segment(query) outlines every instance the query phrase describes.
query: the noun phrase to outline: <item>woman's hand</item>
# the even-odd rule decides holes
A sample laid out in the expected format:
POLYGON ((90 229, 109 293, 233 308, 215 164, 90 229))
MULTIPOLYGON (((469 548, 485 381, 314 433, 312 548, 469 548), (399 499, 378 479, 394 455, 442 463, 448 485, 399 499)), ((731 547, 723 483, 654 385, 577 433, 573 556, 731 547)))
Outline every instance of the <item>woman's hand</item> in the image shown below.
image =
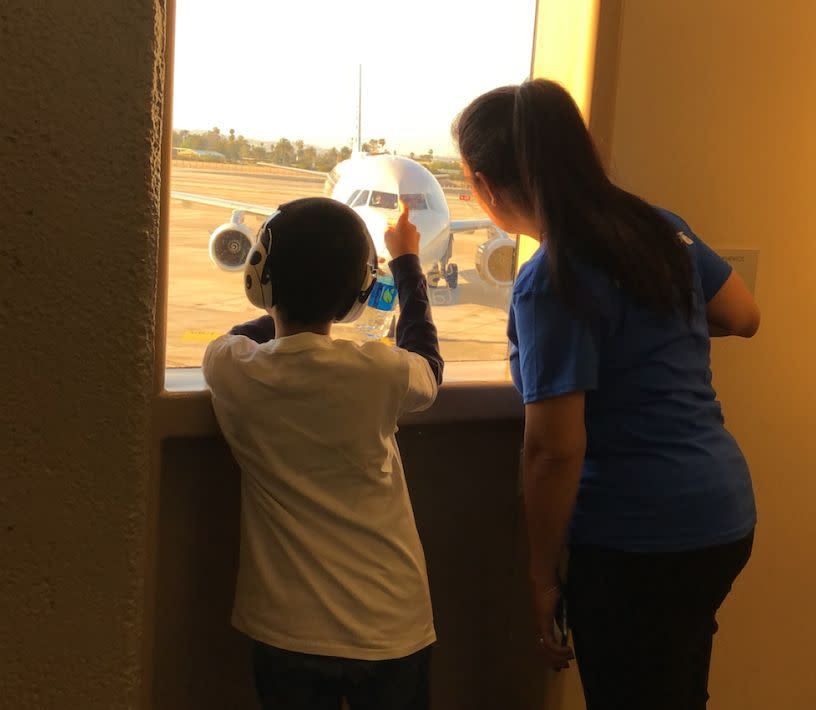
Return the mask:
POLYGON ((557 671, 569 668, 569 661, 573 659, 574 655, 570 646, 563 644, 561 639, 556 637, 555 626, 557 621, 555 617, 561 592, 557 585, 552 585, 546 588, 534 590, 536 617, 539 631, 538 644, 539 650, 549 666, 557 671))
POLYGON ((406 254, 411 254, 418 255, 420 236, 418 231, 415 226, 409 220, 409 207, 400 199, 402 211, 399 218, 395 224, 389 224, 385 234, 385 244, 392 259, 395 259, 406 254))

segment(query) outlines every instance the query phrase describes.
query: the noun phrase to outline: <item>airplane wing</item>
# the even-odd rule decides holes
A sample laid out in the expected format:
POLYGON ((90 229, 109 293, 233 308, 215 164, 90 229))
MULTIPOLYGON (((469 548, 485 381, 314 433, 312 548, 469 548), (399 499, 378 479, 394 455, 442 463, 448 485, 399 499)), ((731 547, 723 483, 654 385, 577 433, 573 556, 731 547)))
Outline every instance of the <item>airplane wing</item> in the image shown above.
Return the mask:
POLYGON ((273 213, 278 207, 275 207, 253 204, 190 193, 175 191, 171 191, 171 198, 183 202, 187 202, 212 206, 221 207, 233 211, 241 211, 262 216, 267 216, 273 213))
POLYGON ((497 229, 493 223, 493 222, 487 219, 480 219, 476 220, 450 220, 450 228, 452 232, 470 232, 479 229, 497 229))
POLYGON ((326 172, 295 167, 293 166, 289 166, 267 162, 262 162, 260 161, 256 164, 263 166, 277 168, 284 172, 313 176, 325 179, 329 173, 326 172))

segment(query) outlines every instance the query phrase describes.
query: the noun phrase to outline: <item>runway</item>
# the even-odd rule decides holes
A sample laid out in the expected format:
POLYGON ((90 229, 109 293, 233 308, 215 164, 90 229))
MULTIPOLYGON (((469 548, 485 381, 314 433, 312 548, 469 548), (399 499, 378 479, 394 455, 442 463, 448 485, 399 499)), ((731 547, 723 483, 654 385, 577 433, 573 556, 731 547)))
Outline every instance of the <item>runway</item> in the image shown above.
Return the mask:
MULTIPOLYGON (((240 273, 224 272, 213 265, 208 256, 208 242, 212 229, 229 220, 230 212, 224 208, 185 203, 173 200, 170 205, 169 224, 169 272, 166 367, 199 367, 206 343, 229 329, 232 325, 261 315, 245 300, 240 273)), ((474 268, 475 249, 488 238, 484 229, 470 234, 456 234, 452 259, 460 268, 459 288, 452 292, 431 290, 435 300, 453 303, 434 306, 433 315, 439 331, 442 354, 447 361, 500 360, 506 357, 506 318, 509 290, 495 288, 482 282, 474 268)), ((171 176, 171 190, 276 207, 280 203, 300 197, 323 195, 323 180, 317 177, 276 173, 271 170, 207 164, 192 168, 174 164, 171 176)), ((452 219, 483 218, 483 213, 474 202, 461 201, 454 191, 447 195, 452 219)), ((333 326, 332 336, 359 340, 352 324, 333 326)), ((245 221, 254 230, 260 225, 261 217, 247 215, 245 221)))

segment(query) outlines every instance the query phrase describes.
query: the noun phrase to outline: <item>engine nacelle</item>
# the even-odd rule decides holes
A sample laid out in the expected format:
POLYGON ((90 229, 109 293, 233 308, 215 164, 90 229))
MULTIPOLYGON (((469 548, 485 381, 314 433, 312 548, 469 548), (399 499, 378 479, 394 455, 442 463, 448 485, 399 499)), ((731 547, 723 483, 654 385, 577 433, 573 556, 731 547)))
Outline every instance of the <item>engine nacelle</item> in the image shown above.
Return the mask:
POLYGON ((496 287, 511 287, 513 282, 516 242, 501 230, 495 229, 496 236, 483 243, 477 248, 475 264, 477 272, 482 279, 489 284, 496 287))
POLYGON ((209 255, 212 262, 225 271, 237 271, 242 270, 254 241, 255 235, 247 225, 241 222, 229 222, 221 225, 212 232, 209 242, 209 255))

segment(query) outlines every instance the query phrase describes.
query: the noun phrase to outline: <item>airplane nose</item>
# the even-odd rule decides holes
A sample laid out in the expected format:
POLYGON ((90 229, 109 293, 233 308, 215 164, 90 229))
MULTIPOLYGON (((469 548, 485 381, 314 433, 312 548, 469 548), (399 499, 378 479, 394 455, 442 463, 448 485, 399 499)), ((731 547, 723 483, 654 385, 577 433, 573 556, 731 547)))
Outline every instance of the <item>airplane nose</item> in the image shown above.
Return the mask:
POLYGON ((386 262, 390 261, 390 255, 385 245, 384 237, 388 224, 388 218, 381 211, 375 210, 365 207, 355 209, 365 223, 376 249, 378 257, 384 258, 386 262))

